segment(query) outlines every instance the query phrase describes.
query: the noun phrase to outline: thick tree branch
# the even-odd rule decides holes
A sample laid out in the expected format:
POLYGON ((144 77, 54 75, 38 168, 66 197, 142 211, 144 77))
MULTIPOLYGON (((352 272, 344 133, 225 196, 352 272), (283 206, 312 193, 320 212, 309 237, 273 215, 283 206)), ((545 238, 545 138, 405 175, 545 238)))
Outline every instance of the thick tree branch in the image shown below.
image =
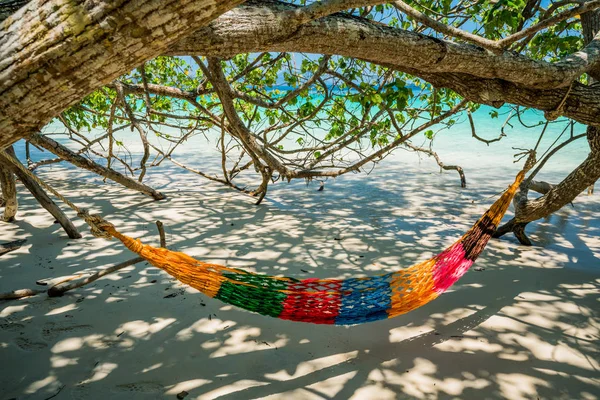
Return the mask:
MULTIPOLYGON (((237 137, 243 142, 249 154, 253 153, 261 158, 271 169, 280 172, 284 177, 288 177, 289 173, 286 167, 265 148, 257 142, 253 135, 244 124, 237 113, 233 103, 233 95, 231 88, 224 75, 219 59, 213 58, 209 58, 209 62, 208 67, 210 75, 210 79, 213 84, 221 102, 232 132, 237 137)), ((261 165, 256 162, 256 166, 261 165)))
POLYGON ((41 128, 64 109, 80 100, 92 91, 136 67, 144 61, 160 54, 169 46, 238 4, 243 0, 153 0, 96 2, 61 0, 34 0, 0 23, 0 116, 0 149, 41 128), (22 112, 33 108, 36 112, 22 112))
POLYGON ((514 219, 516 223, 528 223, 545 217, 557 211, 567 204, 571 203, 575 198, 578 195, 600 178, 600 129, 588 126, 587 136, 591 147, 591 151, 587 158, 562 181, 558 184, 553 186, 542 196, 534 200, 527 200, 527 187, 519 191, 515 197, 515 201, 516 210, 514 219))
POLYGON ((538 61, 509 51, 495 55, 477 46, 452 42, 405 30, 394 28, 363 18, 340 14, 331 15, 305 24, 293 31, 293 35, 274 36, 274 32, 289 31, 287 15, 295 6, 281 2, 264 0, 248 2, 226 13, 192 35, 181 40, 172 46, 166 54, 175 55, 198 55, 226 57, 241 53, 271 51, 304 52, 345 56, 362 59, 379 64, 395 65, 398 70, 414 70, 431 73, 465 73, 477 78, 500 79, 532 89, 548 89, 566 86, 600 62, 600 40, 595 40, 583 50, 556 63, 538 61))
POLYGON ((438 87, 450 88, 471 101, 496 107, 501 107, 504 103, 509 103, 545 111, 553 116, 562 115, 586 125, 600 125, 600 85, 588 86, 575 82, 571 87, 543 90, 526 88, 509 82, 496 79, 486 79, 476 78, 467 74, 433 74, 412 70, 401 70, 420 77, 438 87))
MULTIPOLYGON (((12 172, 19 178, 22 183, 34 197, 42 207, 50 213, 58 223, 60 223, 64 230, 71 239, 77 239, 82 237, 72 222, 49 196, 39 184, 29 176, 21 171, 16 165, 13 165, 13 161, 5 157, 0 154, 0 165, 12 172)), ((15 162, 19 162, 16 157, 13 147, 11 146, 6 149, 6 153, 10 155, 15 162)))
POLYGON ((295 23, 297 26, 332 14, 338 12, 354 8, 370 6, 387 3, 389 1, 381 0, 323 0, 321 1, 316 1, 307 6, 295 8, 287 13, 288 17, 288 23, 295 23))

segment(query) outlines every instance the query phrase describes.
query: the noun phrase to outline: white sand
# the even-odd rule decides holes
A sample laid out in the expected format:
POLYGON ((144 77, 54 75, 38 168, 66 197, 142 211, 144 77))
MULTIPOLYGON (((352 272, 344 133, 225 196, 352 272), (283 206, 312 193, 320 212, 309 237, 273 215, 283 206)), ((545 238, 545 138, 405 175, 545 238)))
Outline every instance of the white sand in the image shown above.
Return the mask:
MULTIPOLYGON (((352 327, 319 326, 278 320, 246 312, 208 298, 181 285, 162 272, 142 263, 55 299, 44 295, 0 304, 0 399, 45 399, 62 389, 55 399, 118 399, 173 398, 184 389, 191 399, 281 399, 412 399, 457 398, 480 399, 596 399, 600 397, 600 222, 600 195, 578 197, 574 209, 568 208, 528 228, 536 247, 521 247, 511 238, 492 242, 475 265, 486 269, 480 272, 472 270, 440 299, 399 318, 352 327)), ((62 181, 66 170, 58 166, 44 168, 42 175, 77 203, 101 212, 124 233, 158 243, 154 221, 160 219, 166 224, 168 245, 202 259, 271 274, 283 274, 299 277, 344 277, 395 270, 431 256, 459 237, 493 200, 487 198, 505 187, 512 178, 497 165, 467 169, 468 189, 460 190, 455 173, 437 174, 427 162, 421 167, 392 162, 369 177, 355 175, 328 182, 324 192, 316 192, 317 184, 275 184, 263 206, 255 207, 247 197, 168 166, 152 173, 150 183, 170 196, 165 202, 155 202, 131 191, 93 179, 84 183, 85 173, 69 170, 69 183, 62 181)), ((0 258, 0 292, 34 286, 37 279, 95 270, 133 257, 119 244, 92 238, 87 231, 82 240, 69 240, 48 215, 23 194, 17 224, 0 224, 0 242, 28 238, 25 246, 0 258)))

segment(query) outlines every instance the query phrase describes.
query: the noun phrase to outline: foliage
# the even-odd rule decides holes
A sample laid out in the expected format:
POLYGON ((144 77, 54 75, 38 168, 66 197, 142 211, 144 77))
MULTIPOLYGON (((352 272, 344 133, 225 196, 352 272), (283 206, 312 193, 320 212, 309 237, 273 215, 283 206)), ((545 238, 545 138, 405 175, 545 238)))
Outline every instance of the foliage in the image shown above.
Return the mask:
MULTIPOLYGON (((113 135, 135 126, 165 142, 164 147, 155 141, 152 150, 158 157, 153 166, 174 154, 177 147, 194 135, 204 134, 224 157, 222 181, 228 183, 244 170, 264 171, 266 166, 289 178, 331 176, 361 169, 367 162, 376 163, 397 147, 406 145, 415 150, 411 142, 433 140, 439 131, 465 121, 461 113, 475 111, 480 105, 465 102, 452 90, 433 88, 429 83, 416 77, 358 59, 336 56, 266 52, 258 54, 239 54, 219 62, 233 98, 232 105, 250 136, 245 138, 233 128, 234 124, 226 114, 213 77, 208 71, 208 60, 201 57, 158 57, 122 77, 114 84, 96 91, 62 114, 61 122, 69 127, 71 138, 75 133, 89 142, 101 136, 120 145, 124 142, 113 135), (182 95, 166 95, 159 88, 178 89, 182 95), (257 142, 265 151, 257 153, 248 140, 257 142), (125 96, 121 99, 115 88, 122 84, 125 96)), ((531 26, 571 6, 567 1, 560 6, 522 0, 465 1, 437 0, 420 0, 406 2, 421 12, 441 22, 489 39, 497 40, 531 26)), ((535 59, 555 61, 582 48, 581 25, 577 18, 569 18, 513 44, 510 49, 535 59)), ((442 34, 409 18, 390 4, 348 11, 354 15, 399 29, 406 29, 441 38, 442 34)), ((312 3, 302 0, 293 2, 300 6, 312 3)), ((102 153, 108 160, 119 155, 102 153)), ((489 117, 498 118, 498 112, 492 111, 489 117)), ((128 167, 130 174, 140 169, 128 167)), ((515 109, 515 118, 523 110, 515 109)))

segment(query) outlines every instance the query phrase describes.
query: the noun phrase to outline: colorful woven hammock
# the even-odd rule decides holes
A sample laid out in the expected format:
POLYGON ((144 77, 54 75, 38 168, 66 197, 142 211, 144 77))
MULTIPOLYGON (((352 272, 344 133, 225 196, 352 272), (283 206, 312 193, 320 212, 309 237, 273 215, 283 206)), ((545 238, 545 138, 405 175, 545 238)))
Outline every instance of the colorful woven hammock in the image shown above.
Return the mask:
POLYGON ((257 274, 238 269, 202 262, 182 253, 147 245, 120 233, 109 223, 100 228, 120 240, 129 249, 182 282, 211 297, 247 310, 281 319, 322 324, 350 325, 390 318, 406 313, 427 303, 436 298, 464 275, 483 250, 501 220, 524 177, 524 170, 517 175, 515 181, 463 237, 441 253, 428 260, 399 271, 365 278, 335 279, 298 279, 257 274))
POLYGON ((428 260, 399 271, 365 278, 333 279, 298 279, 257 274, 246 271, 200 261, 182 253, 146 245, 117 231, 115 227, 98 215, 90 215, 87 211, 78 207, 36 176, 10 155, 0 152, 0 157, 9 161, 72 208, 89 224, 94 235, 107 238, 116 237, 129 249, 182 282, 209 296, 250 311, 280 319, 321 324, 350 325, 390 318, 409 312, 435 299, 464 275, 481 253, 504 215, 526 173, 535 161, 535 151, 532 151, 522 171, 518 174, 513 183, 465 235, 444 251, 428 260))

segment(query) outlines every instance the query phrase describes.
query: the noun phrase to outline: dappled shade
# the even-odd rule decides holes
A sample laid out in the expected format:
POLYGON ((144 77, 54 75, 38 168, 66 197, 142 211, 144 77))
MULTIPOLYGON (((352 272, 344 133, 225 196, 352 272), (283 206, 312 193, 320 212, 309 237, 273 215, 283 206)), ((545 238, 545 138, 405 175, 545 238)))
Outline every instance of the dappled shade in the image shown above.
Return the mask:
POLYGON ((250 311, 281 319, 322 324, 351 325, 395 317, 417 308, 436 298, 464 275, 482 251, 501 220, 524 177, 525 171, 520 171, 513 183, 463 237, 444 251, 428 260, 402 270, 372 277, 345 279, 312 279, 299 280, 294 278, 262 275, 197 260, 183 253, 146 245, 117 231, 112 224, 105 224, 102 229, 118 239, 131 250, 184 283, 197 289, 208 296, 250 311))

